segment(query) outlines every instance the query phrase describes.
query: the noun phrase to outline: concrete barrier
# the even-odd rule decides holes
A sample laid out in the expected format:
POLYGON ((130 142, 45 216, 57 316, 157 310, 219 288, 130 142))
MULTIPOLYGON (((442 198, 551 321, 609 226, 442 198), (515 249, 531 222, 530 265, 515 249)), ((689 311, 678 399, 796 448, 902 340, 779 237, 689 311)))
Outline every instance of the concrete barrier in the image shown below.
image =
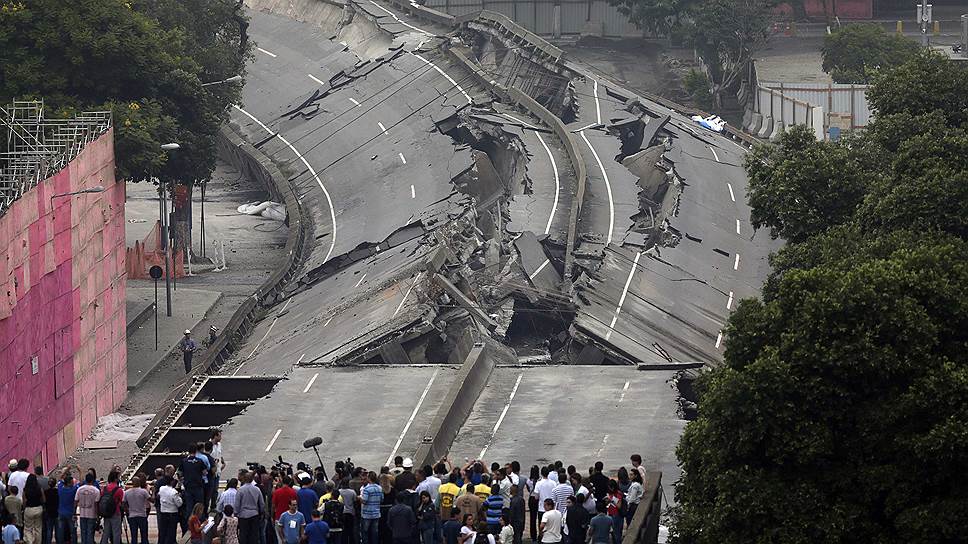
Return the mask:
POLYGON ((751 117, 750 122, 747 128, 747 132, 755 135, 760 129, 763 120, 763 116, 759 113, 753 112, 751 117))
POLYGON ((760 138, 767 139, 771 136, 774 128, 774 124, 772 116, 763 116, 762 123, 760 129, 755 135, 760 138))
POLYGON ((662 473, 658 471, 647 471, 645 480, 643 483, 644 493, 623 536, 622 544, 654 544, 658 541, 659 525, 661 513, 661 506, 662 490, 661 483, 662 473))
POLYGON ((510 350, 499 343, 487 337, 479 337, 471 329, 467 330, 458 344, 457 351, 467 350, 467 354, 456 377, 430 425, 427 435, 419 445, 413 458, 416 466, 433 465, 448 452, 460 429, 473 409, 493 370, 497 364, 513 364, 517 362, 517 358, 510 350))
POLYGON ((785 130, 785 126, 783 122, 779 121, 775 121, 773 126, 772 135, 769 137, 771 141, 774 141, 780 137, 785 130))

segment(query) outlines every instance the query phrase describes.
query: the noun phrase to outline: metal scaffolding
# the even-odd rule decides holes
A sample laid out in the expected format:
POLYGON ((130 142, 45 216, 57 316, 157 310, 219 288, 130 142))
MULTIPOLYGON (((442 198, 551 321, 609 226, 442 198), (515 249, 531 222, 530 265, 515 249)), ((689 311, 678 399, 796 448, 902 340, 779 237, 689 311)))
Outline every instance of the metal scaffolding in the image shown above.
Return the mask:
POLYGON ((0 152, 0 215, 4 214, 11 204, 43 180, 57 173, 79 154, 83 147, 108 130, 111 125, 111 112, 83 112, 71 118, 61 119, 44 118, 44 101, 14 101, 8 108, 0 107, 0 122, 6 137, 6 152, 0 152))

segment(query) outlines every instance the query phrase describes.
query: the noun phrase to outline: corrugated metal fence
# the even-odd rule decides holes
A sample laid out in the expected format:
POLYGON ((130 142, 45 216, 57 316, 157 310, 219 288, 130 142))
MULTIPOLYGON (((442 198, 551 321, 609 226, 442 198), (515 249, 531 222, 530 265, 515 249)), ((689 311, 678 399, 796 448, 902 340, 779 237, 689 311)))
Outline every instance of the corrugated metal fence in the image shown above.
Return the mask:
POLYGON ((424 5, 457 16, 473 13, 483 10, 489 10, 501 13, 509 17, 518 24, 539 35, 555 35, 555 19, 560 18, 560 34, 567 35, 590 34, 611 37, 639 37, 643 35, 641 30, 636 27, 627 18, 605 0, 427 0, 424 5), (560 6, 560 10, 556 11, 556 6, 560 6))
POLYGON ((872 114, 866 98, 867 86, 861 85, 815 83, 811 82, 788 83, 759 81, 747 86, 745 81, 738 94, 741 103, 746 102, 746 111, 743 122, 744 130, 761 138, 774 138, 787 127, 794 124, 805 124, 813 129, 819 138, 829 138, 831 127, 843 130, 865 127, 870 121, 872 114))

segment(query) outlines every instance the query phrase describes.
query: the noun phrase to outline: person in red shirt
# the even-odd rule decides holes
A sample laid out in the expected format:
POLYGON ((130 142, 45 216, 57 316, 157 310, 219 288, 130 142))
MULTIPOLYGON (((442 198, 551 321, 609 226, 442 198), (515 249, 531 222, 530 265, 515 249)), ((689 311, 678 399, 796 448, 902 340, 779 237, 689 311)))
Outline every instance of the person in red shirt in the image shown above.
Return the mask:
POLYGON ((607 513, 613 520, 612 534, 613 544, 621 544, 624 525, 625 503, 624 495, 620 489, 618 482, 615 480, 608 480, 608 492, 606 497, 607 513))
POLYGON ((189 519, 190 540, 191 544, 202 544, 204 539, 203 532, 202 533, 204 514, 204 507, 203 503, 196 503, 189 519))
POLYGON ((122 540, 122 519, 121 508, 124 497, 124 492, 119 482, 119 478, 120 474, 118 470, 113 470, 109 473, 107 486, 101 491, 101 496, 108 495, 112 495, 114 500, 114 513, 109 516, 102 516, 103 529, 101 543, 105 544, 109 543, 114 544, 121 544, 122 540))
POLYGON ((291 501, 297 500, 297 491, 292 487, 293 481, 291 477, 285 474, 277 487, 272 494, 271 501, 273 509, 273 522, 278 521, 283 512, 287 510, 291 501))

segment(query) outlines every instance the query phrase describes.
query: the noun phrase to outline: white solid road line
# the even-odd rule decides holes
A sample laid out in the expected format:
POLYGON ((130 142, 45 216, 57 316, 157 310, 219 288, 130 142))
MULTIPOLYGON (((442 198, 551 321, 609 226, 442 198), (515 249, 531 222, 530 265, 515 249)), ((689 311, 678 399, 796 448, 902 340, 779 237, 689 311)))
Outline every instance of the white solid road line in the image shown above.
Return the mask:
POLYGON ((714 148, 710 145, 711 146, 708 146, 714 157, 717 162, 721 162, 714 148))
POLYGON ((358 288, 362 282, 363 282, 367 274, 368 273, 364 273, 360 278, 356 284, 355 284, 354 288, 358 288))
POLYGON ((492 430, 491 435, 479 454, 478 459, 483 459, 488 449, 493 442, 497 432, 506 416, 510 406, 522 380, 523 373, 519 373, 515 384, 503 409, 501 414, 495 424, 492 430))
POLYGON ((282 135, 275 132, 270 129, 263 123, 254 116, 239 106, 234 104, 233 107, 251 119, 271 135, 277 137, 292 150, 295 155, 300 159, 315 179, 320 187, 323 191, 329 206, 332 225, 332 234, 330 247, 323 262, 328 261, 335 247, 336 235, 337 232, 336 223, 335 211, 331 197, 328 191, 315 171, 301 154, 296 150, 294 146, 285 139, 282 135))
POLYGON ((736 219, 736 232, 738 235, 741 234, 740 224, 740 220, 738 219, 736 219))
POLYGON ((277 55, 260 47, 256 47, 257 50, 273 58, 277 58, 277 55))
POLYGON ((635 258, 624 286, 623 291, 615 311, 612 321, 606 334, 605 339, 607 341, 609 340, 627 295, 629 287, 641 256, 641 252, 637 252, 635 258))
POLYGON ((293 145, 280 134, 277 134, 278 138, 292 150, 294 154, 298 157, 316 180, 318 185, 323 191, 330 209, 331 220, 333 228, 330 247, 324 259, 324 263, 328 261, 335 247, 336 236, 337 232, 335 212, 331 197, 328 191, 317 173, 304 157, 296 149, 293 145))
POLYGON ((736 201, 735 198, 734 194, 733 189, 730 183, 727 182, 727 185, 729 192, 731 200, 734 202, 736 201))
POLYGON ((469 105, 474 103, 471 96, 465 91, 463 87, 456 82, 452 77, 447 74, 439 67, 431 61, 418 54, 410 52, 411 54, 425 63, 431 66, 439 73, 443 76, 455 87, 463 94, 469 105))
POLYGON ((378 122, 377 124, 384 135, 387 135, 388 133, 386 128, 383 124, 382 122, 378 122))
POLYGON ((313 75, 311 74, 307 74, 307 76, 320 85, 325 85, 325 83, 324 82, 313 75))
POLYGON ((738 270, 739 263, 740 261, 740 257, 739 253, 737 253, 735 258, 734 265, 734 270, 738 270))
MULTIPOLYGON (((555 195, 551 212, 547 222, 544 234, 549 234, 551 225, 556 212, 559 200, 560 188, 560 177, 556 162, 550 148, 540 134, 535 129, 535 134, 539 141, 546 151, 553 169, 555 182, 555 195)), ((507 114, 503 114, 504 116, 520 123, 529 128, 537 128, 521 120, 507 114)))
POLYGON ((598 81, 593 79, 593 90, 595 101, 596 107, 597 123, 601 125, 602 121, 600 103, 598 92, 598 81))
POLYGON ((722 341, 723 337, 723 333, 719 331, 715 345, 716 349, 720 348, 722 341))
POLYGON ((239 106, 237 105, 233 105, 234 108, 248 117, 255 122, 262 128, 271 135, 274 136, 277 134, 254 116, 239 106))
POLYGON ((318 372, 314 374, 305 387, 303 391, 304 394, 307 393, 314 383, 320 374, 318 372))
POLYGON ((415 187, 412 183, 410 187, 411 189, 411 198, 414 199, 415 199, 415 187))
POLYGON ((546 258, 544 262, 530 275, 529 274, 529 279, 533 280, 545 267, 549 264, 550 260, 546 258))
POLYGON ((399 23, 407 27, 419 32, 426 34, 430 36, 435 36, 435 34, 414 26, 405 22, 397 17, 397 15, 381 6, 372 0, 370 1, 373 5, 386 13, 399 23))
POLYGON ((734 299, 734 295, 733 291, 729 291, 728 298, 726 307, 728 310, 731 309, 732 304, 734 299))
POLYGON ((410 287, 405 294, 403 298, 400 302, 398 306, 391 317, 392 318, 396 316, 399 313, 410 294, 413 289, 422 276, 423 272, 418 273, 410 287))
POLYGON ((348 97, 349 100, 357 107, 361 107, 361 103, 355 99, 351 97, 348 97))
POLYGON ((407 164, 407 162, 402 152, 398 154, 400 159, 401 160, 403 164, 407 164))
POLYGON ((400 446, 405 436, 413 422, 429 391, 439 372, 440 367, 437 367, 431 377, 410 416, 404 428, 400 434, 395 444, 393 449, 388 458, 386 464, 390 465, 400 446))
POLYGON ((277 430, 265 449, 265 452, 269 452, 272 447, 280 435, 282 430, 281 428, 277 430))
POLYGON ((606 187, 609 204, 609 228, 606 239, 606 245, 611 243, 612 239, 612 232, 614 228, 614 214, 615 216, 612 192, 606 170, 599 156, 585 135, 584 130, 579 133, 591 151, 593 156, 599 167, 602 173, 606 187))

